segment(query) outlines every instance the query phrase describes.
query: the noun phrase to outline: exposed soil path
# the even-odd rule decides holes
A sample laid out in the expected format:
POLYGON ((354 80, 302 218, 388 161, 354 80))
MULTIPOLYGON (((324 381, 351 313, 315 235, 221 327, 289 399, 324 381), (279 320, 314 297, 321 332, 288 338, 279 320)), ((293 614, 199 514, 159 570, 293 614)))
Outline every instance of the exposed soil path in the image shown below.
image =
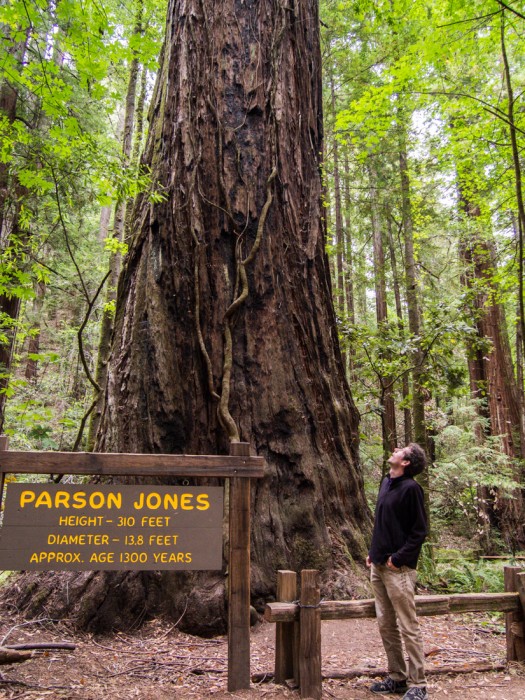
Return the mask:
MULTIPOLYGON (((1 667, 0 698, 12 700, 20 698, 28 699, 97 700, 108 697, 112 700, 193 698, 200 700, 213 696, 218 700, 238 698, 249 700, 284 698, 299 700, 299 692, 267 682, 252 683, 252 690, 230 694, 226 692, 227 645, 225 637, 207 640, 183 634, 168 624, 158 621, 151 622, 133 634, 118 634, 102 638, 75 634, 65 625, 45 620, 30 623, 4 612, 0 625, 0 641, 7 636, 5 644, 35 643, 65 641, 77 643, 74 651, 39 651, 26 663, 1 667)), ((505 637, 500 616, 463 615, 421 618, 428 668, 445 670, 450 667, 477 663, 499 667, 496 671, 485 672, 429 674, 429 689, 430 698, 449 700, 518 700, 525 697, 525 666, 505 665, 505 637)), ((344 679, 327 678, 323 682, 323 697, 343 700, 370 700, 374 697, 367 689, 372 675, 385 669, 385 659, 374 619, 323 622, 323 675, 328 676, 357 669, 367 671, 367 675, 344 679)), ((252 674, 271 674, 273 670, 275 626, 263 622, 252 633, 252 674)))

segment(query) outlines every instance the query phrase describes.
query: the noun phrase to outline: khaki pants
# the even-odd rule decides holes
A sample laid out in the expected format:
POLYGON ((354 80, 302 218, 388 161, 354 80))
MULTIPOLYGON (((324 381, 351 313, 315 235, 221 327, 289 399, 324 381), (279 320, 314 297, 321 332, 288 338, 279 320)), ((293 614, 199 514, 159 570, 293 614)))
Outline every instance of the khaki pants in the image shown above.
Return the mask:
POLYGON ((379 629, 387 657, 389 675, 396 681, 406 681, 409 686, 426 687, 423 644, 415 607, 415 594, 416 570, 404 566, 395 572, 384 565, 371 565, 371 582, 375 597, 375 606, 379 629), (408 657, 408 668, 403 654, 402 640, 408 657))

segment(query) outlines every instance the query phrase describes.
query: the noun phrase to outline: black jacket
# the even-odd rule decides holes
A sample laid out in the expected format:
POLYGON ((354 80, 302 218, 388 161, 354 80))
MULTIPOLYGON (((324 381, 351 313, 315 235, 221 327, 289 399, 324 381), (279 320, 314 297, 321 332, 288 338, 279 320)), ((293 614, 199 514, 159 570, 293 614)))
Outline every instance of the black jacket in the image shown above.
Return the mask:
POLYGON ((385 564, 388 558, 392 556, 392 563, 397 567, 406 566, 416 569, 421 548, 427 534, 427 525, 422 488, 414 479, 408 476, 403 475, 392 479, 388 476, 384 479, 381 485, 376 506, 374 528, 369 555, 371 561, 376 564, 385 564))

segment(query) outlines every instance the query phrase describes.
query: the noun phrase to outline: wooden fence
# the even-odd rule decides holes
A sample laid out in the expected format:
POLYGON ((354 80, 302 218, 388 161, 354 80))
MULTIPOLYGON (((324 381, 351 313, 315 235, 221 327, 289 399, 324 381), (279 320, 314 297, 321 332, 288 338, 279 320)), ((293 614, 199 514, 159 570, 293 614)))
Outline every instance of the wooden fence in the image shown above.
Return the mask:
MULTIPOLYGON (((290 571, 278 571, 277 594, 278 602, 267 604, 265 611, 265 619, 276 624, 275 683, 283 683, 288 679, 293 679, 300 689, 301 697, 320 699, 322 690, 321 657, 321 620, 339 620, 375 617, 374 599, 361 600, 327 601, 320 600, 319 572, 315 570, 303 570, 301 574, 301 590, 299 599, 297 595, 297 573, 290 571)), ((455 613, 496 611, 505 613, 506 627, 507 661, 518 661, 525 663, 524 621, 525 617, 525 574, 521 567, 508 567, 504 568, 506 593, 488 594, 484 593, 468 594, 416 596, 416 608, 418 616, 429 616, 455 613)))

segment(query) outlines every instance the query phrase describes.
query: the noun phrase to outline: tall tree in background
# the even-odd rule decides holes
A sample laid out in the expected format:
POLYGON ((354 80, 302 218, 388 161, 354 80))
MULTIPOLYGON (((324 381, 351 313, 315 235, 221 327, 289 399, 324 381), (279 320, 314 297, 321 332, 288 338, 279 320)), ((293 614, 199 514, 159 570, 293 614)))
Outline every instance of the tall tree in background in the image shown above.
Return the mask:
MULTIPOLYGON (((319 25, 316 0, 305 0, 285 6, 277 1, 208 3, 174 0, 169 5, 166 39, 152 105, 149 138, 144 160, 163 199, 153 204, 145 195, 136 202, 130 250, 119 285, 115 330, 104 409, 96 449, 110 451, 182 453, 227 453, 231 442, 246 440, 268 461, 268 476, 254 488, 252 592, 256 599, 272 594, 276 568, 317 567, 330 574, 330 588, 348 592, 345 574, 349 566, 348 555, 363 557, 369 520, 358 463, 358 417, 344 375, 335 327, 321 203, 320 155, 322 150, 319 25)), ((223 576, 121 573, 110 576, 69 576, 69 612, 79 623, 94 629, 113 627, 163 607, 166 601, 176 616, 186 611, 181 624, 192 631, 218 629, 225 620, 223 576), (72 578, 84 601, 74 600, 72 578)), ((64 596, 55 591, 54 604, 40 595, 34 606, 47 605, 65 611, 64 596)))
MULTIPOLYGON (((379 181, 374 157, 369 157, 368 162, 368 170, 370 185, 370 201, 375 285, 375 301, 377 326, 379 338, 388 325, 388 314, 385 267, 383 223, 381 213, 384 208, 380 206, 379 191, 379 181)), ((378 372, 378 379, 380 386, 380 404, 384 462, 386 467, 386 462, 389 456, 397 445, 396 417, 394 395, 394 378, 382 372, 378 372)), ((388 360, 388 351, 381 352, 381 356, 388 360)))
MULTIPOLYGON (((5 155, 0 161, 0 250, 4 258, 9 261, 5 266, 0 287, 0 327, 2 334, 0 341, 0 432, 4 431, 5 407, 16 338, 16 329, 20 310, 21 298, 14 290, 17 286, 26 235, 20 230, 19 219, 21 203, 25 189, 21 185, 17 177, 11 173, 8 164, 8 159, 5 155)), ((4 76, 0 76, 0 134, 5 135, 13 126, 17 117, 18 92, 15 85, 4 76)), ((6 62, 17 76, 27 47, 28 32, 19 29, 12 31, 5 25, 0 23, 6 48, 6 62)), ((3 142, 2 148, 8 151, 10 147, 3 142)))
MULTIPOLYGON (((92 449, 100 421, 103 405, 103 392, 107 379, 107 369, 114 318, 114 305, 116 301, 116 291, 121 268, 122 256, 126 249, 124 241, 125 235, 125 223, 127 216, 127 203, 123 194, 115 205, 113 216, 112 242, 114 246, 109 260, 109 275, 107 283, 105 305, 102 316, 96 370, 93 384, 94 392, 89 428, 88 449, 92 449)), ((124 108, 122 131, 122 158, 124 167, 130 167, 133 146, 136 114, 141 108, 141 103, 137 104, 137 95, 141 66, 136 50, 132 50, 132 58, 129 65, 129 73, 124 108)), ((143 23, 144 5, 143 0, 137 0, 135 6, 135 25, 133 30, 132 39, 140 39, 143 34, 143 23)), ((145 72, 147 68, 143 67, 141 71, 145 72)))
MULTIPOLYGON (((523 459, 523 446, 521 442, 521 432, 522 412, 514 372, 504 305, 500 301, 500 292, 496 281, 497 271, 495 248, 491 233, 480 229, 488 224, 480 215, 480 208, 462 195, 461 205, 469 224, 460 244, 460 252, 464 267, 464 284, 469 291, 468 306, 477 335, 476 342, 471 342, 468 353, 468 364, 472 397, 477 401, 477 409, 481 416, 488 418, 488 428, 490 435, 501 437, 501 450, 512 459, 523 459)), ((486 487, 481 490, 483 509, 487 522, 482 524, 485 529, 490 525, 495 526, 500 530, 510 550, 515 552, 525 541, 525 535, 523 519, 523 498, 520 490, 516 489, 511 499, 498 497, 497 490, 486 487)), ((519 467, 516 471, 516 481, 520 480, 519 467)), ((485 436, 479 435, 481 443, 485 436)))

